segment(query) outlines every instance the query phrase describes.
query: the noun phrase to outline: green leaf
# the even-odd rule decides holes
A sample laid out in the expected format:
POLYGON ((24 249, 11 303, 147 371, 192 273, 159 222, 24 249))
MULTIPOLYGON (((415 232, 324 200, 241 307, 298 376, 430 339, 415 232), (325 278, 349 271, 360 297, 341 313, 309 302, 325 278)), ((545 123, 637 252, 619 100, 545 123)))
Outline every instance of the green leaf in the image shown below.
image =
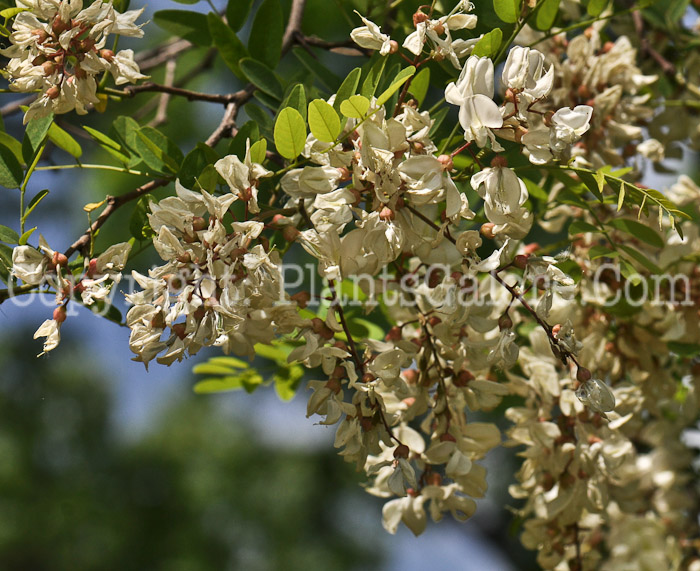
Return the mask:
POLYGON ((186 156, 182 162, 178 172, 178 178, 185 188, 193 188, 196 179, 207 166, 216 162, 219 158, 218 153, 208 146, 197 142, 197 146, 186 156))
POLYGON ((656 231, 646 225, 635 220, 625 219, 618 219, 611 219, 607 224, 612 227, 627 233, 644 242, 657 248, 663 248, 664 244, 664 241, 656 231))
POLYGON ((234 390, 244 389, 248 392, 252 392, 264 382, 264 378, 252 368, 248 368, 242 371, 237 371, 236 374, 224 376, 220 378, 206 378, 196 383, 193 389, 196 394, 209 394, 234 390))
POLYGON ((251 82, 262 91, 270 95, 279 101, 283 99, 284 90, 279 80, 271 69, 261 62, 251 58, 246 58, 240 61, 240 65, 243 72, 251 82))
POLYGON ((207 14, 192 11, 180 10, 162 10, 155 13, 153 17, 154 22, 160 27, 166 31, 200 46, 209 47, 213 41, 209 29, 207 14))
POLYGON ((88 126, 83 126, 83 129, 87 131, 94 139, 103 145, 120 151, 123 150, 122 145, 113 139, 97 130, 88 126))
POLYGON ((198 3, 201 0, 172 0, 175 2, 181 4, 193 5, 198 3))
POLYGON ((219 174, 214 166, 210 164, 205 167, 200 176, 196 178, 194 189, 203 189, 210 193, 214 192, 219 184, 224 184, 225 182, 219 174))
POLYGON ((628 184, 624 182, 620 185, 619 192, 617 206, 618 213, 621 209, 624 203, 625 193, 625 188, 628 184))
POLYGON ((0 144, 8 148, 14 155, 18 162, 18 163, 22 164, 24 161, 22 154, 22 144, 16 139, 4 131, 0 131, 0 144))
POLYGON ((251 56, 273 69, 277 66, 281 56, 282 39, 284 32, 284 26, 282 8, 279 0, 264 0, 257 12, 253 22, 248 45, 248 50, 251 56))
POLYGON ((589 258, 592 260, 603 257, 615 258, 619 256, 619 253, 608 248, 608 247, 597 245, 590 248, 589 253, 589 258))
POLYGON ((292 160, 296 158, 303 150, 306 139, 306 125, 300 113, 292 108, 289 107, 282 110, 279 114, 275 123, 274 130, 274 140, 278 153, 283 157, 292 160))
POLYGON ((66 131, 54 123, 52 123, 48 131, 48 137, 56 146, 67 152, 75 158, 79 158, 82 154, 82 149, 79 143, 66 131))
POLYGON ((340 109, 344 116, 352 118, 363 118, 369 110, 370 102, 366 97, 359 95, 353 95, 340 105, 340 109))
POLYGON ((250 150, 250 160, 254 163, 262 164, 266 158, 267 146, 267 141, 264 139, 260 139, 251 145, 250 150))
POLYGON ((242 28, 246 21, 253 4, 253 0, 228 0, 226 10, 226 14, 228 25, 236 32, 242 28))
POLYGON ((227 154, 233 154, 237 156, 242 160, 245 155, 246 149, 246 142, 249 138, 253 142, 260 140, 260 134, 257 122, 249 121, 242 125, 230 143, 227 154))
POLYGON ((415 74, 416 68, 413 66, 409 66, 401 71, 392 82, 390 86, 378 97, 376 103, 377 107, 380 107, 386 103, 393 94, 407 81, 415 74))
POLYGON ((523 181, 530 196, 545 203, 548 201, 549 197, 548 193, 537 184, 526 178, 522 178, 523 181))
POLYGON ((250 103, 245 106, 245 110, 249 117, 256 123, 261 134, 270 140, 273 140, 273 132, 274 124, 272 119, 268 112, 264 111, 260 106, 250 103))
POLYGON ((520 15, 520 0, 493 0, 493 3, 496 14, 503 22, 514 24, 518 19, 520 15))
POLYGON ((430 69, 426 67, 415 75, 409 88, 409 92, 417 102, 419 107, 423 103, 430 85, 430 69))
POLYGON ((151 127, 143 127, 136 132, 137 138, 134 139, 135 149, 139 155, 148 166, 156 171, 177 174, 184 159, 181 151, 172 141, 159 131, 151 127))
POLYGON ((47 116, 35 118, 29 121, 26 127, 25 134, 22 144, 22 152, 25 163, 29 165, 34 159, 39 149, 44 142, 48 133, 50 127, 53 121, 53 113, 47 116))
POLYGON ((627 254, 635 261, 651 272, 655 274, 661 274, 661 269, 648 258, 648 256, 629 246, 621 244, 618 244, 617 247, 622 250, 627 254))
POLYGON ((307 106, 305 90, 303 84, 297 83, 291 90, 282 103, 281 108, 290 107, 294 108, 301 114, 303 119, 307 120, 307 106))
POLYGON ((273 378, 276 392, 283 401, 291 400, 295 395, 300 382, 304 375, 304 368, 298 365, 294 365, 290 367, 282 367, 274 374, 273 378))
POLYGON ((37 228, 36 226, 26 231, 25 231, 19 239, 18 243, 21 247, 21 245, 26 245, 29 238, 37 228))
POLYGON ((340 118, 332 106, 322 99, 316 99, 309 104, 308 111, 308 122, 311 133, 320 141, 330 143, 335 142, 341 130, 340 118))
POLYGON ((135 238, 140 241, 150 237, 153 233, 150 228, 147 216, 149 211, 148 197, 142 197, 137 202, 132 212, 129 223, 129 230, 131 235, 135 238))
POLYGON ((591 224, 582 220, 574 220, 570 225, 568 230, 570 235, 572 235, 589 232, 595 232, 599 233, 600 231, 598 228, 591 224))
POLYGON ((245 80, 246 77, 240 65, 240 61, 248 56, 248 52, 243 44, 234 31, 222 21, 218 15, 210 12, 207 16, 208 28, 214 43, 220 56, 229 69, 240 79, 245 80))
POLYGON ((537 4, 537 12, 535 22, 536 28, 543 31, 549 31, 553 25, 559 9, 560 0, 543 0, 537 4))
POLYGON ((502 32, 499 28, 495 28, 482 37, 473 48, 472 55, 482 57, 493 57, 498 54, 502 41, 502 32))
POLYGON ((44 189, 35 195, 25 209, 23 216, 25 220, 28 216, 35 208, 49 193, 49 189, 44 189))
POLYGON ((24 176, 23 170, 17 158, 10 148, 6 147, 4 144, 0 144, 0 185, 9 188, 18 188, 21 186, 24 176))
POLYGON ((193 373, 198 374, 204 374, 211 375, 222 374, 227 375, 238 372, 235 369, 246 369, 251 365, 235 357, 222 356, 224 357, 212 357, 207 362, 198 364, 193 367, 193 373))
POLYGON ((599 16, 603 11, 608 4, 608 0, 589 0, 587 8, 587 12, 590 16, 595 17, 599 16))
POLYGON ((13 250, 9 247, 3 244, 0 244, 0 276, 5 283, 10 283, 11 280, 10 276, 13 265, 12 260, 12 254, 13 250))
POLYGON ((137 138, 136 132, 141 128, 137 121, 130 117, 126 116, 119 116, 113 122, 112 127, 124 146, 135 151, 136 140, 137 138))
POLYGON ((0 241, 4 242, 8 244, 18 244, 20 236, 17 232, 10 228, 2 225, 0 225, 0 241))
POLYGON ((333 105, 336 112, 341 112, 341 104, 355 93, 359 84, 361 73, 361 68, 354 68, 348 75, 339 87, 333 105))
POLYGON ((314 75, 321 85, 330 92, 336 92, 343 80, 318 60, 310 56, 303 48, 297 46, 292 49, 292 53, 307 70, 314 75))
POLYGON ((634 285, 639 285, 642 281, 642 277, 632 265, 624 258, 620 258, 619 262, 620 266, 620 270, 623 277, 629 281, 634 285))
POLYGON ((696 357, 700 355, 700 345, 692 343, 685 343, 675 342, 667 342, 668 349, 677 355, 681 357, 690 358, 696 357))
POLYGON ((378 59, 371 65, 363 82, 360 93, 363 96, 369 99, 374 95, 381 79, 382 74, 388 58, 380 56, 374 56, 378 59))

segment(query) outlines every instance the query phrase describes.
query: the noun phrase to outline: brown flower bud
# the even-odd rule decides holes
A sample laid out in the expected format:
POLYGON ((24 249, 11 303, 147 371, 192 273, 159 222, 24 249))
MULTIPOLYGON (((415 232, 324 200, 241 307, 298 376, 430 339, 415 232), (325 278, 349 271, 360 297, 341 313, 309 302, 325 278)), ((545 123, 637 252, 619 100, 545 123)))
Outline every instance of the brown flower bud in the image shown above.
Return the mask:
POLYGON ((400 340, 402 336, 401 333, 401 328, 397 326, 393 326, 387 333, 385 337, 386 342, 387 341, 396 341, 400 340))
POLYGON ((104 49, 100 50, 99 55, 101 58, 106 60, 106 61, 111 63, 113 61, 115 54, 112 50, 108 49, 104 49))
POLYGON ((57 67, 55 63, 51 61, 45 61, 45 62, 41 64, 43 72, 45 76, 49 76, 51 75, 56 71, 57 67))
POLYGON ((523 254, 515 256, 513 264, 514 262, 514 266, 522 270, 526 268, 529 256, 529 254, 527 255, 521 255, 523 254))
POLYGON ((60 90, 59 87, 54 85, 55 86, 50 87, 46 92, 46 96, 50 99, 54 99, 58 98, 60 94, 60 90))
POLYGON ((338 394, 342 389, 342 385, 340 381, 336 378, 330 378, 326 383, 326 388, 330 389, 333 393, 338 394))
POLYGON ((67 314, 65 306, 59 306, 54 309, 53 314, 53 318, 57 323, 61 323, 65 321, 67 314))
POLYGON ((508 314, 505 314, 500 317, 498 322, 499 328, 502 331, 508 329, 512 329, 513 325, 513 322, 511 318, 510 318, 508 314))
POLYGON ((578 381, 582 383, 587 381, 591 379, 592 375, 590 371, 586 368, 582 367, 578 367, 576 377, 578 381))
POLYGON ((306 308, 311 298, 310 293, 306 291, 302 291, 290 296, 290 300, 296 302, 298 306, 302 309, 306 308))
POLYGON ((493 231, 495 225, 494 224, 489 222, 482 225, 480 229, 480 233, 485 237, 489 239, 493 239, 495 235, 493 231))
POLYGON ((417 25, 428 20, 429 19, 428 15, 423 12, 420 9, 414 13, 413 16, 413 23, 414 27, 417 27, 417 25))
POLYGON ((419 378, 419 372, 415 369, 407 369, 402 372, 401 375, 407 384, 414 385, 418 382, 419 378))
POLYGON ((438 22, 437 24, 433 26, 433 31, 438 35, 443 35, 445 32, 445 27, 442 23, 438 22))
POLYGON ((376 378, 372 373, 366 372, 362 377, 362 382, 365 383, 370 383, 377 379, 376 378))
POLYGON ((556 336, 560 332, 562 325, 557 323, 552 328, 552 334, 556 336))
POLYGON ((390 48, 389 52, 390 54, 394 54, 398 52, 399 48, 398 42, 397 42, 394 40, 390 40, 390 48))
POLYGON ((499 155, 495 157, 494 157, 491 162, 491 167, 507 167, 508 163, 506 157, 499 155))
POLYGON ((458 387, 466 387, 470 381, 475 379, 474 375, 469 371, 465 370, 461 370, 453 381, 453 384, 458 387))
POLYGON ((451 434, 446 432, 441 435, 440 434, 439 440, 442 442, 448 441, 452 442, 456 442, 456 438, 451 434))
POLYGON ((52 259, 52 265, 53 267, 57 266, 61 266, 63 267, 67 266, 68 262, 68 258, 62 253, 58 252, 54 252, 52 259))
POLYGON ((285 226, 282 231, 282 235, 285 240, 289 242, 294 242, 298 238, 300 234, 299 230, 295 227, 291 226, 285 226))
POLYGON ((194 216, 192 222, 192 226, 194 231, 201 231, 207 228, 208 227, 208 223, 207 222, 204 218, 198 216, 194 216))
POLYGON ((334 337, 334 333, 326 324, 322 319, 317 317, 312 319, 312 330, 321 337, 326 340, 330 340, 334 337))
POLYGON ((404 459, 408 458, 408 457, 410 453, 410 449, 404 444, 400 444, 402 445, 397 446, 393 453, 394 458, 404 458, 404 459))

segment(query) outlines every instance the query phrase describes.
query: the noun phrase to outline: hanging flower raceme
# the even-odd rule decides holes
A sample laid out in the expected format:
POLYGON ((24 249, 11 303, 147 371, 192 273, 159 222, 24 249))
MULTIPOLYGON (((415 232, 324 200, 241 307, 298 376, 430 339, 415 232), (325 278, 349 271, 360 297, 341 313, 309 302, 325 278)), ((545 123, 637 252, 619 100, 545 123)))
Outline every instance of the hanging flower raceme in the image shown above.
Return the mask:
POLYGON ((25 123, 34 117, 40 117, 52 113, 64 113, 74 110, 79 114, 86 114, 89 106, 99 104, 100 100, 97 96, 97 83, 101 74, 110 73, 118 85, 145 78, 134 61, 134 52, 128 49, 115 52, 107 47, 107 39, 111 34, 135 37, 143 37, 142 28, 134 23, 144 9, 118 13, 110 2, 96 1, 85 9, 81 0, 54 2, 23 0, 17 6, 26 9, 15 17, 9 39, 12 45, 1 53, 11 59, 5 71, 12 90, 23 92, 39 91, 40 95, 30 106, 24 118, 25 123))

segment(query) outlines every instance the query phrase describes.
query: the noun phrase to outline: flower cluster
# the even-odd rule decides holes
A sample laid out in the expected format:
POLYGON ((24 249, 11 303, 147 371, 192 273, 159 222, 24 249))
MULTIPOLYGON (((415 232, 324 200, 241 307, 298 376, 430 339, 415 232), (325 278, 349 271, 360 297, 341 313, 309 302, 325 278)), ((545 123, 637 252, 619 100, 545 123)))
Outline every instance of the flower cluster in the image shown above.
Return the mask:
POLYGON ((97 0, 84 9, 82 0, 58 1, 20 0, 16 5, 27 10, 19 13, 14 20, 10 37, 11 46, 1 53, 11 59, 5 71, 12 90, 23 92, 40 92, 39 96, 30 106, 24 118, 25 123, 34 117, 40 117, 52 113, 64 113, 74 110, 80 114, 86 114, 88 106, 101 103, 97 96, 97 83, 101 73, 110 73, 118 85, 144 78, 134 60, 134 52, 129 49, 116 52, 106 47, 109 34, 137 37, 143 37, 142 28, 134 23, 144 9, 118 13, 111 3, 97 0))

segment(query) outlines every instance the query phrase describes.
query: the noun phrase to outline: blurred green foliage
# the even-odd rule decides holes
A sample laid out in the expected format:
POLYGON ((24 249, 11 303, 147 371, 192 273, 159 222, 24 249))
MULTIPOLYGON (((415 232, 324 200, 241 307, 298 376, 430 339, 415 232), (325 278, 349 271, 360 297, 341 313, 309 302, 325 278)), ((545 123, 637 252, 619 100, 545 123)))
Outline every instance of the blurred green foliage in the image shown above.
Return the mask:
MULTIPOLYGON (((350 531, 348 521, 354 520, 341 505, 367 502, 350 469, 330 450, 323 453, 269 449, 216 405, 216 398, 192 397, 168 407, 143 436, 131 441, 118 440, 109 419, 112 403, 99 370, 65 341, 61 353, 48 359, 35 359, 27 347, 6 338, 0 346, 0 541, 0 569, 7 571, 122 570, 193 571, 236 569, 334 570, 378 568, 377 540, 366 537, 371 531, 350 531)), ((12 339, 28 339, 26 332, 12 339)))

